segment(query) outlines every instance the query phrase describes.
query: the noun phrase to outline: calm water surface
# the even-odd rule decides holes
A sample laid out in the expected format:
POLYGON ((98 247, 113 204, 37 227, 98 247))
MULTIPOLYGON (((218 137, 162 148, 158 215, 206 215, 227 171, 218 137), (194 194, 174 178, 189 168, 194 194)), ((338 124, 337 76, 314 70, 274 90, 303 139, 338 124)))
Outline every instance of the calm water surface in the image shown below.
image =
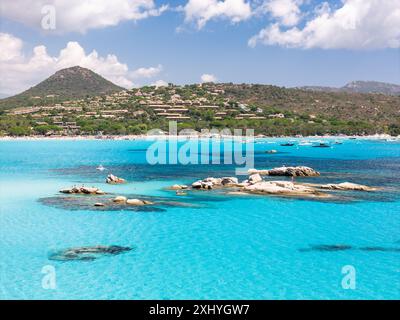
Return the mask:
POLYGON ((211 192, 194 192, 181 198, 165 188, 176 183, 190 183, 205 176, 234 176, 234 167, 229 165, 174 165, 152 166, 146 163, 147 141, 0 141, 0 299, 374 299, 400 299, 400 144, 391 142, 348 140, 329 149, 315 148, 308 146, 280 147, 281 140, 268 139, 256 144, 256 167, 261 169, 285 165, 308 165, 321 172, 321 177, 301 180, 318 183, 346 181, 384 187, 383 191, 372 193, 343 193, 336 201, 319 201, 288 199, 264 196, 229 196, 211 192), (123 209, 107 210, 64 201, 56 191, 76 184, 93 185, 113 194, 154 199, 157 206, 136 211, 123 209), (93 261, 78 261, 60 262, 49 260, 49 254, 56 250, 97 244, 130 246, 132 251, 117 256, 105 256, 93 261), (342 289, 342 266, 353 265, 356 271, 356 290, 342 289), (52 265, 56 271, 56 290, 42 289, 42 267, 52 265), (108 171, 129 180, 127 185, 111 186, 103 182, 108 171), (331 245, 347 245, 347 250, 329 250, 331 245), (264 153, 271 148, 282 152, 273 155, 264 153), (108 169, 103 172, 95 170, 101 164, 108 169))

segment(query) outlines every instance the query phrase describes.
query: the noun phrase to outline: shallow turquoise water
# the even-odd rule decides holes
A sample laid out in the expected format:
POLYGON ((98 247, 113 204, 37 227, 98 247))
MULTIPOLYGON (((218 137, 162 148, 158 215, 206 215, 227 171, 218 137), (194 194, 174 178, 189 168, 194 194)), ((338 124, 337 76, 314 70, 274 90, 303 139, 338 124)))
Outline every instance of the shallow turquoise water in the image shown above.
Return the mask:
POLYGON ((0 299, 400 299, 400 220, 400 144, 375 141, 346 140, 330 149, 313 148, 308 146, 282 147, 272 139, 256 144, 256 168, 268 168, 284 165, 307 165, 321 171, 322 177, 306 179, 316 183, 348 181, 385 187, 384 191, 365 194, 351 193, 338 201, 314 201, 255 196, 227 196, 206 192, 193 193, 186 197, 179 197, 164 188, 175 183, 188 183, 207 176, 234 175, 233 165, 151 166, 146 164, 145 151, 150 142, 142 141, 0 141, 0 299), (116 194, 154 197, 168 201, 184 201, 186 206, 159 205, 155 211, 99 211, 68 206, 60 207, 49 204, 44 199, 58 197, 57 191, 61 188, 84 183, 116 194), (131 252, 87 262, 79 261, 64 262, 50 261, 47 255, 55 250, 97 244, 135 247, 131 252), (105 173, 94 170, 99 164, 130 181, 127 185, 111 186, 104 184, 105 173), (356 290, 342 289, 342 268, 350 264, 356 269, 356 290), (42 289, 42 268, 48 264, 56 269, 56 290, 42 289), (302 250, 315 245, 331 245, 348 244, 352 249, 343 251, 302 250), (283 152, 274 155, 264 154, 266 149, 276 149, 283 152), (366 247, 378 247, 382 250, 360 250, 366 247))

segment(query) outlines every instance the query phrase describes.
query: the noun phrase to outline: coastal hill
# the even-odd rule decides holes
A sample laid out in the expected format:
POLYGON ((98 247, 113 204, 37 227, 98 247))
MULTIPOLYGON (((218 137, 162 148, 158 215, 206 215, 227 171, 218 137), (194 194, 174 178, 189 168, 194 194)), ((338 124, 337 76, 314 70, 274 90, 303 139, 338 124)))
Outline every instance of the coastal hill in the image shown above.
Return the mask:
MULTIPOLYGON (((179 129, 194 129, 198 131, 211 128, 254 129, 256 133, 273 136, 282 135, 365 134, 385 133, 395 135, 400 135, 400 96, 390 94, 349 92, 344 90, 334 91, 319 91, 254 84, 208 83, 181 86, 170 84, 164 87, 146 86, 129 90, 122 89, 89 70, 77 67, 62 70, 36 86, 15 97, 0 100, 0 135, 13 135, 17 136, 42 134, 49 135, 109 135, 142 134, 151 129, 168 130, 168 122, 172 120, 178 122, 179 129)), ((361 89, 359 85, 354 84, 348 87, 361 89)))
POLYGON ((9 109, 14 107, 18 107, 30 105, 45 104, 55 102, 60 102, 72 99, 78 99, 87 97, 113 93, 118 92, 124 89, 103 78, 98 74, 88 69, 77 66, 60 70, 42 82, 31 88, 17 95, 0 100, 0 109, 9 109))
POLYGON ((370 93, 392 95, 400 95, 400 85, 388 83, 373 81, 353 81, 340 88, 333 87, 313 86, 307 86, 299 87, 298 89, 323 92, 337 92, 360 93, 370 93))
POLYGON ((345 121, 362 121, 384 125, 394 122, 400 123, 400 96, 392 95, 365 93, 357 93, 342 91, 320 91, 262 85, 252 85, 244 84, 240 85, 230 84, 223 85, 226 96, 244 103, 253 104, 260 106, 269 106, 287 112, 301 114, 321 116, 327 118, 334 118, 345 121))

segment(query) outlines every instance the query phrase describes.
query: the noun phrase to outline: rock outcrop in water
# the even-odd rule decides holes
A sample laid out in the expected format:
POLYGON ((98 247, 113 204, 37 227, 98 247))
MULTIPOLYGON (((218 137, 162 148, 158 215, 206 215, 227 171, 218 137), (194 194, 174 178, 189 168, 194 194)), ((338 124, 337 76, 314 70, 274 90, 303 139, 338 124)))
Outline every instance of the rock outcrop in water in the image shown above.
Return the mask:
POLYGON ((187 185, 180 185, 176 184, 172 186, 168 189, 173 190, 185 190, 189 188, 187 185))
POLYGON ((253 184, 263 181, 263 180, 260 174, 257 173, 255 174, 250 175, 247 181, 249 184, 253 184))
POLYGON ((60 190, 60 193, 69 194, 77 194, 96 195, 105 195, 106 193, 98 188, 92 187, 87 187, 83 186, 79 187, 74 186, 74 187, 68 189, 64 189, 60 190))
POLYGON ((287 181, 263 181, 248 185, 243 187, 242 191, 255 194, 263 194, 280 195, 287 196, 310 197, 321 197, 325 198, 330 196, 329 195, 321 192, 315 188, 287 181))
POLYGON ((193 183, 192 186, 193 189, 205 189, 209 190, 214 188, 216 187, 220 187, 227 186, 225 187, 231 186, 235 186, 239 183, 237 178, 235 177, 226 177, 220 178, 208 177, 208 178, 201 180, 199 180, 193 183))
POLYGON ((118 203, 125 203, 127 201, 127 197, 123 196, 118 196, 114 198, 113 201, 113 202, 118 203))
POLYGON ((146 200, 134 199, 128 199, 126 202, 127 205, 138 206, 152 205, 155 203, 146 200))
POLYGON ((211 177, 197 181, 192 184, 192 189, 205 189, 210 190, 210 189, 227 187, 228 188, 236 187, 239 188, 234 194, 265 194, 287 196, 328 198, 330 196, 314 187, 287 181, 263 181, 261 175, 257 173, 253 174, 246 180, 241 183, 238 182, 237 178, 215 178, 211 177), (225 184, 222 182, 225 181, 225 184))
POLYGON ((106 183, 111 184, 121 184, 126 183, 126 180, 118 177, 112 174, 109 174, 106 179, 106 183))
POLYGON ((224 186, 233 186, 238 184, 239 182, 237 178, 235 177, 224 177, 222 178, 221 179, 221 184, 224 186))
POLYGON ((320 176, 319 172, 309 167, 303 166, 291 167, 287 167, 283 166, 285 167, 281 167, 268 170, 261 170, 251 169, 247 172, 251 175, 252 174, 258 174, 266 176, 286 176, 305 177, 320 176))
POLYGON ((105 207, 105 204, 101 203, 95 203, 94 206, 97 207, 105 207))
POLYGON ((126 197, 122 196, 118 196, 112 200, 114 201, 112 202, 116 203, 129 205, 134 206, 138 206, 153 205, 154 203, 150 201, 137 199, 129 199, 126 197))
POLYGON ((71 248, 64 250, 58 251, 49 255, 49 260, 60 261, 91 261, 101 257, 102 256, 109 256, 121 254, 132 250, 132 248, 113 245, 109 246, 103 246, 83 247, 71 248))
POLYGON ((206 189, 208 190, 213 189, 214 186, 212 182, 206 181, 208 178, 204 180, 200 180, 193 183, 192 186, 193 189, 206 189))
POLYGON ((248 179, 240 183, 236 177, 227 177, 219 178, 209 177, 205 179, 196 181, 192 185, 192 189, 197 189, 210 190, 216 188, 238 188, 228 194, 242 195, 249 194, 264 194, 286 196, 290 196, 302 198, 306 197, 311 198, 330 198, 334 195, 324 192, 324 190, 329 190, 333 191, 337 190, 352 191, 373 191, 378 190, 377 188, 346 182, 338 184, 311 184, 299 183, 292 181, 264 181, 262 176, 278 176, 299 177, 318 176, 321 174, 310 167, 302 166, 296 167, 281 167, 268 170, 258 170, 252 169, 248 171, 249 175, 248 179))
POLYGON ((319 185, 318 187, 322 189, 334 190, 345 191, 374 191, 378 190, 377 188, 364 185, 356 184, 348 182, 343 182, 345 183, 333 184, 319 185))

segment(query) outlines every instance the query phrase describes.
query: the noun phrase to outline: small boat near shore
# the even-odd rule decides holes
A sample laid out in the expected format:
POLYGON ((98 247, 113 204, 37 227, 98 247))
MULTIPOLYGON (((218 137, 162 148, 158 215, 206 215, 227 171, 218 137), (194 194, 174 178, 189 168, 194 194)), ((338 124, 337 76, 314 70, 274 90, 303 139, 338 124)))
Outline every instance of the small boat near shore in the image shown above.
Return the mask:
POLYGON ((284 143, 280 144, 280 146, 289 147, 291 147, 295 145, 295 143, 287 142, 289 143, 284 143))
POLYGON ((313 145, 314 148, 331 148, 331 146, 329 144, 325 143, 320 143, 316 145, 313 145))
POLYGON ((96 169, 96 170, 101 171, 103 171, 107 169, 101 165, 99 165, 96 169))

